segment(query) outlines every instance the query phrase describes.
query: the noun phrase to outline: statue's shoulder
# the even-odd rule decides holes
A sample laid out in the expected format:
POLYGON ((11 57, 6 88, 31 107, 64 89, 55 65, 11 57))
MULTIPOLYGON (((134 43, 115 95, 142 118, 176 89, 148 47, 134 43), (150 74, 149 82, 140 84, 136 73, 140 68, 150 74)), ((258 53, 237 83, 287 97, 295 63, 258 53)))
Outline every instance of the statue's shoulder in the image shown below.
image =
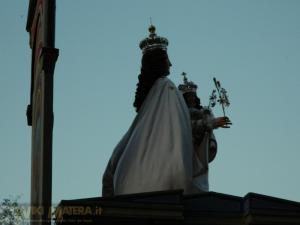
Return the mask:
POLYGON ((213 117, 213 113, 210 107, 206 106, 202 106, 201 110, 202 114, 207 115, 212 115, 213 117))
POLYGON ((167 86, 171 88, 169 89, 176 89, 176 85, 172 82, 174 81, 171 81, 168 77, 164 76, 159 78, 158 77, 157 83, 158 81, 159 85, 169 85, 167 86))
POLYGON ((190 115, 192 119, 202 119, 207 117, 207 116, 211 117, 210 116, 214 117, 213 113, 209 107, 203 107, 203 105, 200 109, 196 108, 189 108, 190 115))
POLYGON ((161 82, 168 83, 174 85, 176 84, 172 83, 174 82, 170 80, 167 76, 164 76, 159 78, 161 81, 161 82))
POLYGON ((174 84, 172 81, 165 76, 157 78, 156 82, 162 84, 166 83, 170 83, 174 84))
POLYGON ((192 120, 197 120, 202 119, 203 116, 201 110, 200 110, 196 108, 190 107, 189 110, 190 116, 192 120))
POLYGON ((201 113, 201 111, 199 109, 192 107, 189 108, 190 113, 201 113))
POLYGON ((208 112, 212 113, 211 108, 207 106, 202 106, 201 110, 204 112, 208 112))

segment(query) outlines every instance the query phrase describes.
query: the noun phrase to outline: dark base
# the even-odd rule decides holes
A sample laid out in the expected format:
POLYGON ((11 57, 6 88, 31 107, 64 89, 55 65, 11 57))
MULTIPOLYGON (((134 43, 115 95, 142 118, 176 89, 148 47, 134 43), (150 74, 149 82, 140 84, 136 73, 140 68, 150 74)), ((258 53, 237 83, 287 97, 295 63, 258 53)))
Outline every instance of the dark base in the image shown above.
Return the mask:
POLYGON ((125 195, 108 198, 93 198, 73 200, 62 200, 56 212, 57 224, 63 225, 80 224, 137 224, 141 225, 156 224, 190 224, 213 225, 274 225, 300 225, 300 203, 258 194, 250 193, 243 197, 238 197, 219 193, 211 192, 195 195, 183 196, 181 190, 176 191, 168 191, 125 195))

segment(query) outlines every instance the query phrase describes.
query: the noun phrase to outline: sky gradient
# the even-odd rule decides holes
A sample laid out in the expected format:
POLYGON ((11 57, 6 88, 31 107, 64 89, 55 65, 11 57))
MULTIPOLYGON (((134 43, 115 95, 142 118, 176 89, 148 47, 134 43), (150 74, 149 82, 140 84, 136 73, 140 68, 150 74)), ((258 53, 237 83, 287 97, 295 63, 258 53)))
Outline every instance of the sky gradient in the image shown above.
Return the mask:
MULTIPOLYGON (((135 87, 140 69, 141 52, 138 47, 139 41, 148 35, 147 31, 150 16, 157 29, 157 34, 169 38, 168 52, 172 65, 170 78, 178 85, 182 80, 181 74, 184 70, 190 79, 199 86, 198 92, 203 104, 207 105, 209 95, 214 87, 212 79, 215 76, 227 90, 232 104, 227 112, 233 123, 232 129, 219 129, 215 131, 219 147, 217 157, 210 165, 210 190, 239 196, 243 196, 250 191, 296 201, 300 201, 299 159, 300 119, 299 87, 300 83, 300 1, 256 0, 250 1, 230 0, 226 1, 208 0, 204 1, 192 0, 187 1, 163 0, 145 1, 137 0, 119 1, 113 0, 101 1, 57 0, 56 23, 56 46, 60 51, 55 71, 54 82, 53 178, 53 202, 57 203, 61 200, 99 196, 101 192, 101 178, 107 162, 115 146, 129 127, 135 115, 133 105, 135 87)), ((22 194, 22 201, 28 202, 30 198, 31 129, 26 122, 26 108, 30 100, 30 89, 31 53, 29 45, 29 36, 25 29, 27 16, 28 1, 2 0, 0 10, 0 87, 0 153, 0 176, 1 180, 0 198, 22 194)), ((215 115, 223 115, 219 107, 214 110, 215 115)))

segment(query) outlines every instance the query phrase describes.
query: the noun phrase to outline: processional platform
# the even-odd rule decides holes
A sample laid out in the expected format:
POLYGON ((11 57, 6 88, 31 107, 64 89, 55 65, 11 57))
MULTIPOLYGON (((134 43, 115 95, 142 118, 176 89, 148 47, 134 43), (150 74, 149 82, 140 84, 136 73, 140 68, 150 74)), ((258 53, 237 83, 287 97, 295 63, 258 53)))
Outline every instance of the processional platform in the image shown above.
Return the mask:
POLYGON ((167 191, 122 195, 113 197, 100 197, 71 200, 62 200, 56 210, 56 225, 84 224, 97 225, 137 224, 141 225, 160 224, 188 225, 192 224, 207 225, 279 225, 300 225, 300 203, 296 202, 264 195, 253 193, 248 193, 245 197, 240 197, 214 192, 210 192, 193 195, 183 195, 183 190, 167 191))

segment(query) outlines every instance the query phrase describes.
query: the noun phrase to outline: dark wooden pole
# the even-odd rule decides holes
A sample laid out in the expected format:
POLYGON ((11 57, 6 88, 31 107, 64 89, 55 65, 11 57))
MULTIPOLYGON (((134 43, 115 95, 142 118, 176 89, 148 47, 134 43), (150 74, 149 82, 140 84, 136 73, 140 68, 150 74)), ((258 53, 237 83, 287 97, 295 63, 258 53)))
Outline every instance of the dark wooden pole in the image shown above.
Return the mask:
POLYGON ((40 224, 45 225, 51 224, 52 177, 52 137, 54 116, 53 115, 53 80, 55 64, 58 56, 58 51, 55 47, 55 0, 30 0, 29 5, 26 29, 29 33, 30 37, 30 46, 32 50, 31 77, 30 102, 27 108, 27 124, 32 127, 32 150, 31 173, 31 224, 40 224))

